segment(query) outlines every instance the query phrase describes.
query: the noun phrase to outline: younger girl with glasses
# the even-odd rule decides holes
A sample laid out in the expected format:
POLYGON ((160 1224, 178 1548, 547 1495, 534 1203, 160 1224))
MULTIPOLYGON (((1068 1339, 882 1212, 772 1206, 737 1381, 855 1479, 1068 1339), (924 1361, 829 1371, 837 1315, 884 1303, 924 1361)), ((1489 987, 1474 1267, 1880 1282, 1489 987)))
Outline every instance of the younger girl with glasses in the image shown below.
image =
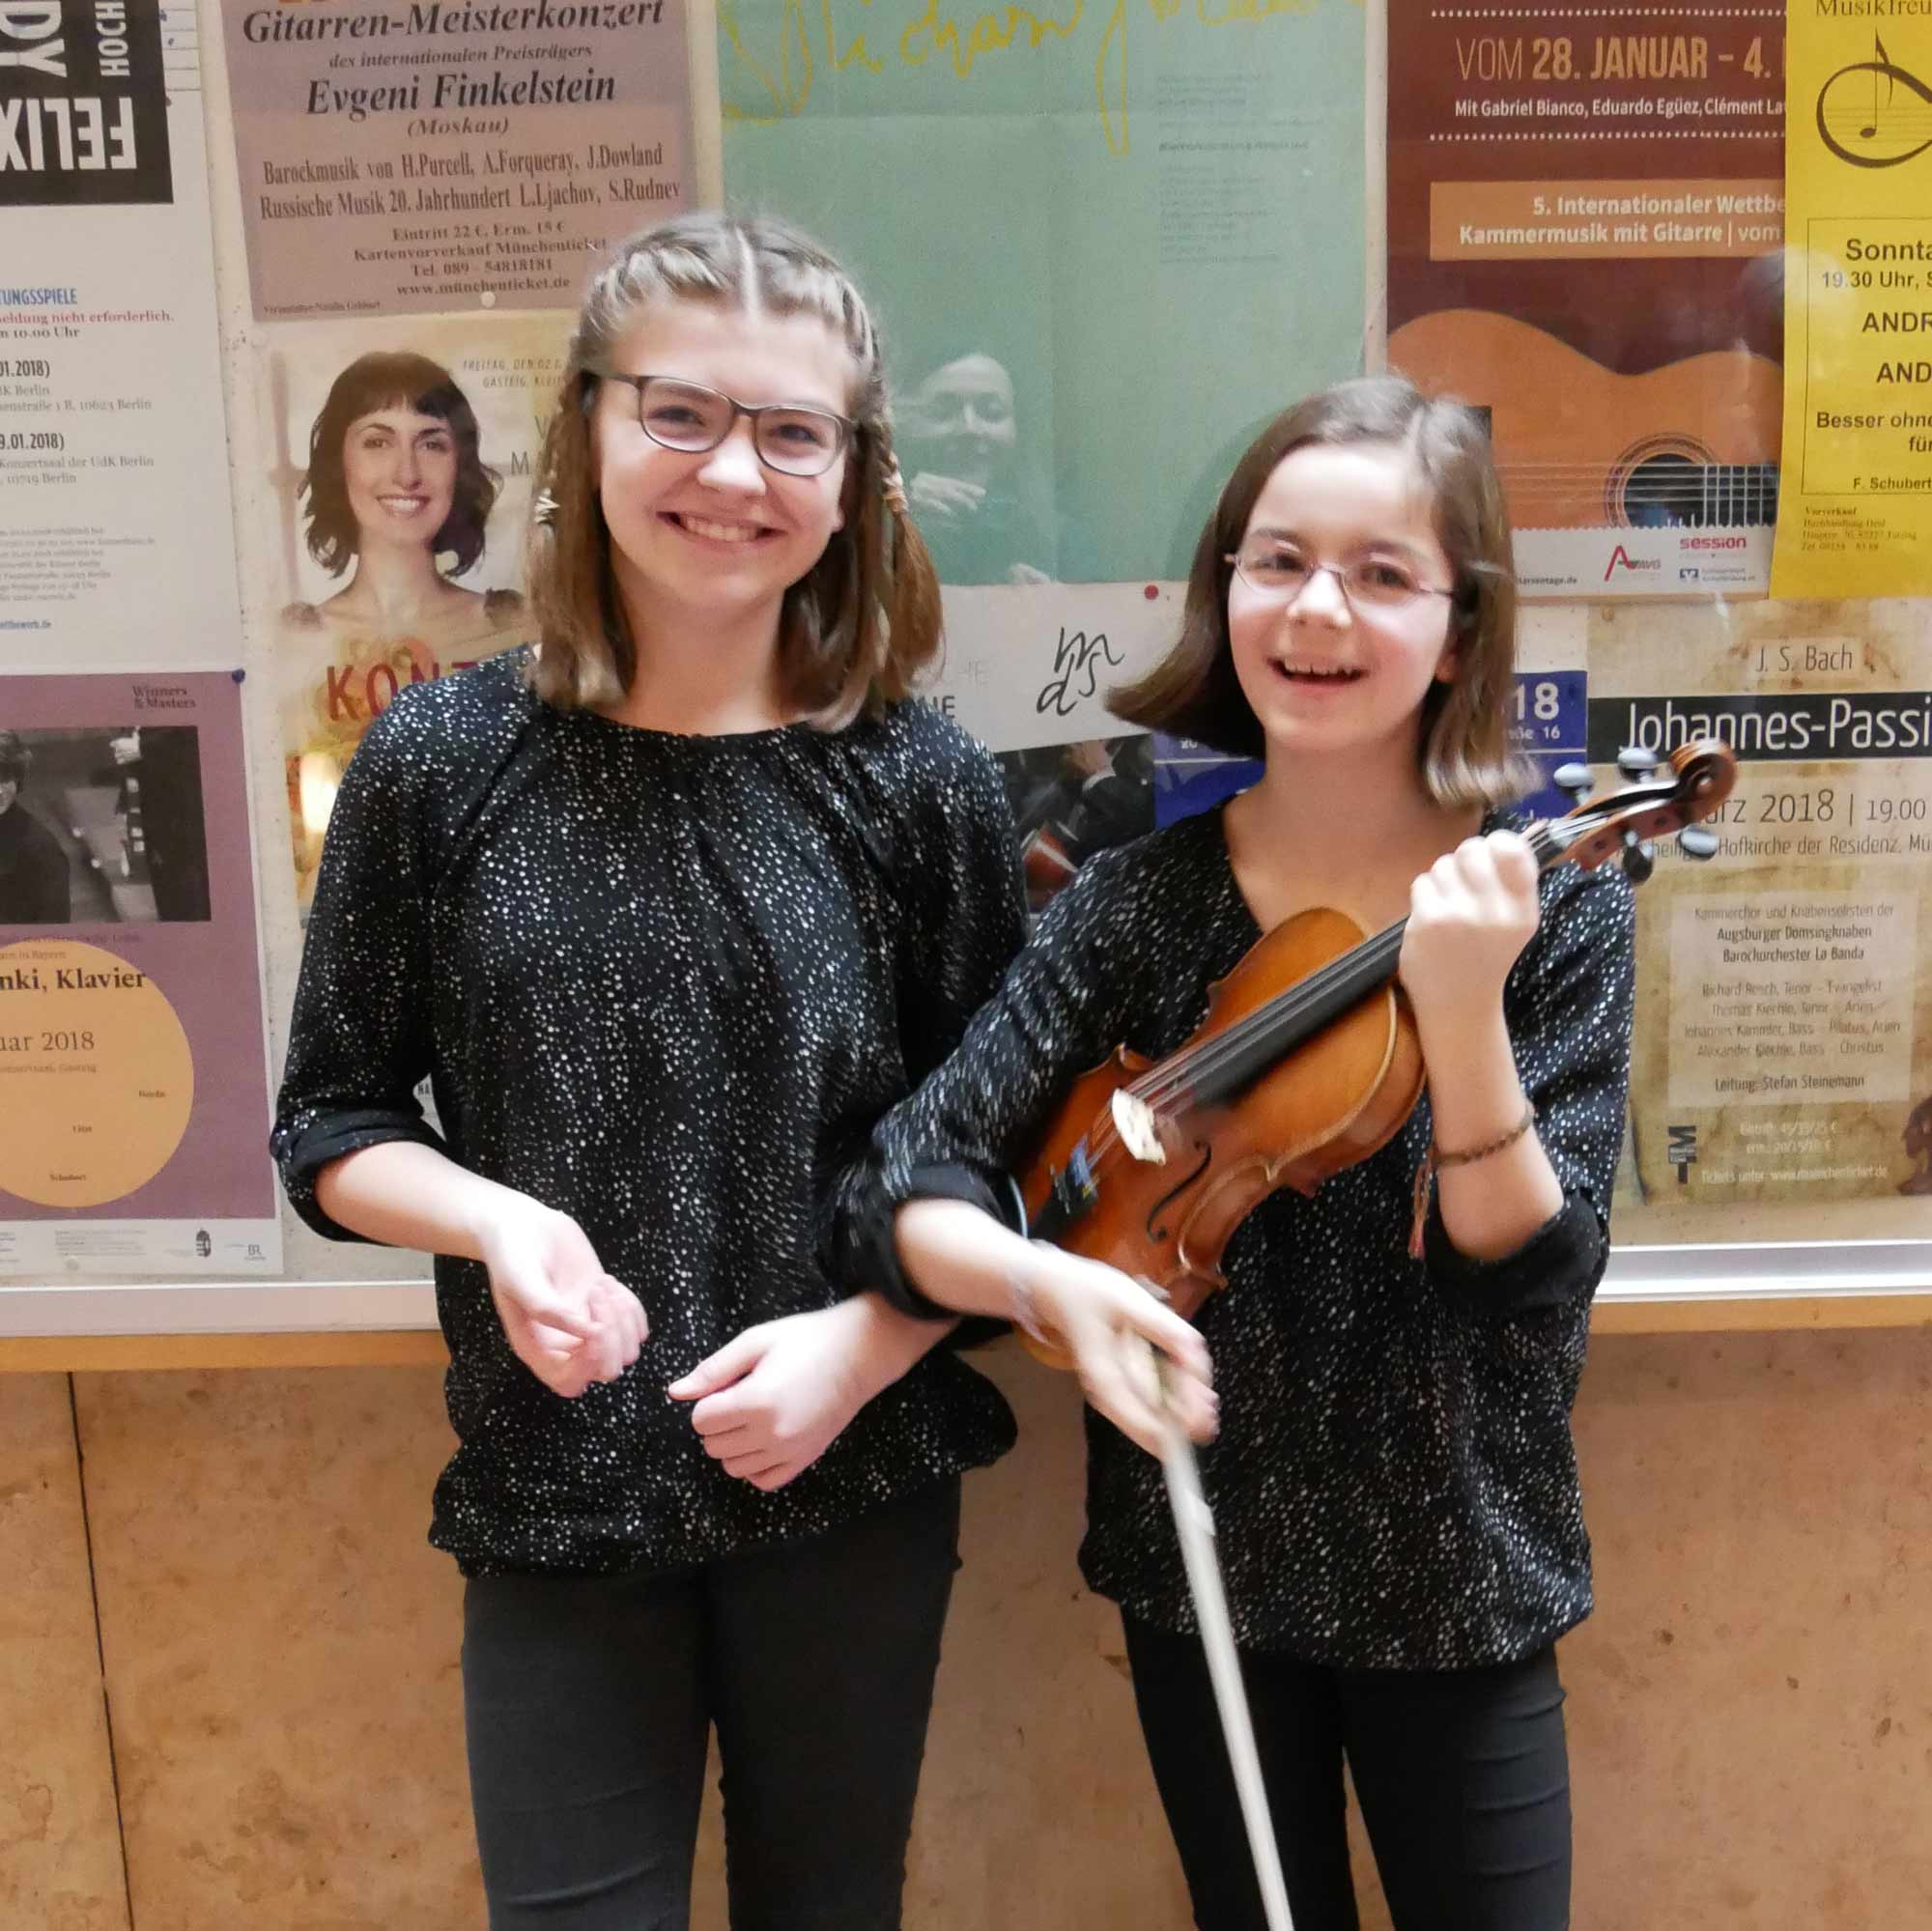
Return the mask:
MULTIPOLYGON (((539 644, 403 694, 367 734, 349 770, 327 835, 273 1144, 293 1204, 316 1232, 434 1251, 457 1451, 438 1486, 431 1538, 467 1575, 463 1671, 472 1792, 492 1926, 668 1931, 685 1924, 708 1730, 720 1738, 733 1931, 889 1931, 897 1925, 908 1831, 955 1552, 961 1473, 1005 1452, 1013 1424, 997 1392, 938 1343, 948 1329, 835 1285, 819 1262, 817 1199, 885 1110, 947 1055, 1018 944, 1024 909, 1002 786, 990 758, 908 691, 938 644, 937 590, 896 478, 874 322, 846 274, 780 223, 697 214, 623 245, 589 285, 542 455, 528 579, 539 644), (439 1125, 415 1102, 427 1075, 439 1125)), ((1174 1349, 1202 1410, 1200 1337, 1097 1267, 1068 1318, 1093 1355, 1123 1325, 1174 1349)))
MULTIPOLYGON (((877 1130, 872 1165, 838 1204, 832 1244, 853 1279, 890 1279, 904 1307, 1037 1317, 1082 1263, 1021 1237, 1009 1184, 1074 1078, 1122 1045, 1158 1060, 1201 1025, 1212 988, 1273 925, 1309 907, 1337 906, 1372 932, 1407 914, 1400 972, 1427 1061, 1428 1097, 1389 1145, 1308 1196, 1276 1191, 1238 1227, 1198 1322, 1214 1359, 1221 1428, 1203 1464, 1296 1930, 1344 1931, 1357 1922, 1343 1819, 1347 1761, 1399 1931, 1554 1931, 1568 1922, 1571 1818, 1554 1641, 1591 1607, 1589 1562, 1570 1427, 1622 1130, 1632 1010, 1633 905, 1620 871, 1539 870, 1505 806, 1523 786, 1507 742, 1516 618, 1507 519, 1485 434, 1473 412, 1392 378, 1349 382, 1286 410, 1257 438, 1229 479, 1196 550, 1179 643, 1150 675, 1113 699, 1118 716, 1265 761, 1261 781, 1226 806, 1094 859, 1057 898, 953 1057, 877 1130), (1432 1148, 1438 1176, 1412 1249, 1417 1174, 1432 1148)), ((1121 1607, 1139 1715, 1202 1931, 1261 1931, 1264 1913, 1158 1468, 1091 1413, 1086 1580, 1121 1607)))

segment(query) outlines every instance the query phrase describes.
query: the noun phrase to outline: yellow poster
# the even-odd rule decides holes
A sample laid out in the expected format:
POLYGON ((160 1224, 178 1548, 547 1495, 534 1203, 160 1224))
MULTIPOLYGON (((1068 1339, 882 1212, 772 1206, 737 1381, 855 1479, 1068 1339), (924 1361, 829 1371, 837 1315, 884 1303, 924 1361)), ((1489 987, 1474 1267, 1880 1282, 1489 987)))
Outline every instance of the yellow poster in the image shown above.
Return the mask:
POLYGON ((1788 10, 1786 111, 1787 237, 1784 463, 1771 588, 1778 598, 1908 596, 1932 594, 1932 13, 1878 0, 1792 0, 1788 10))

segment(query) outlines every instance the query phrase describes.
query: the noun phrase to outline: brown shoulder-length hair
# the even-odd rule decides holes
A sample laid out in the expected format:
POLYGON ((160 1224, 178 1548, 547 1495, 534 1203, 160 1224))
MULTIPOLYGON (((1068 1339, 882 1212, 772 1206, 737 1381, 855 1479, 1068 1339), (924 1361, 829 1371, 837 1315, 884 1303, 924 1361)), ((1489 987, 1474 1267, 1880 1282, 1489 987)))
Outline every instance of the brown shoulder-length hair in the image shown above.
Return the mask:
POLYGON ((1235 674, 1226 619, 1232 567, 1224 558, 1240 549, 1255 503, 1280 462, 1304 445, 1380 443, 1404 449, 1412 457, 1430 500, 1435 532, 1455 574, 1451 618, 1459 648, 1453 681, 1433 683, 1425 698, 1419 744, 1421 778, 1431 799, 1448 809, 1503 804, 1531 787, 1535 774, 1510 747, 1508 703, 1515 667, 1517 600, 1506 508, 1483 421, 1457 400, 1426 397, 1408 379, 1393 375, 1346 381, 1305 399, 1274 417, 1240 458, 1203 531, 1190 570, 1179 639, 1159 665, 1138 681, 1109 692, 1108 706, 1122 721, 1189 737, 1233 756, 1263 756, 1264 734, 1235 674))
POLYGON ((855 426, 844 484, 844 521, 812 569, 785 591, 779 624, 779 672, 785 698, 812 723, 832 730, 906 695, 940 646, 940 589, 927 553, 908 518, 892 438, 879 330, 851 278, 826 251, 790 226, 770 218, 703 212, 675 217, 624 241, 590 280, 541 453, 527 549, 526 582, 541 644, 530 677, 539 696, 564 709, 620 702, 637 674, 637 647, 613 583, 608 529, 596 493, 590 421, 601 379, 618 343, 651 302, 679 299, 753 314, 816 317, 845 345, 855 371, 847 412, 855 426))
POLYGON ((353 422, 389 407, 401 406, 447 423, 456 446, 457 469, 450 511, 432 542, 436 554, 455 553, 448 576, 462 576, 484 554, 486 523, 500 490, 500 477, 481 460, 479 428, 471 404, 449 372, 429 357, 407 352, 374 352, 345 366, 336 378, 311 430, 308 468, 301 487, 306 499, 306 544, 312 556, 330 576, 340 575, 359 554, 359 532, 349 502, 344 470, 345 439, 353 422))

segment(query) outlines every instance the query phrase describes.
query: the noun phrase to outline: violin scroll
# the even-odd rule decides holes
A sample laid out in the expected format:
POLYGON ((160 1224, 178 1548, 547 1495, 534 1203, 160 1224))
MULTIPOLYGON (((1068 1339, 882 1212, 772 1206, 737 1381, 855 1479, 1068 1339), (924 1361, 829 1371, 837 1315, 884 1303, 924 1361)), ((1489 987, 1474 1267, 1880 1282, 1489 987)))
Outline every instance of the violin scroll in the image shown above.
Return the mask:
MULTIPOLYGON (((1628 748, 1618 753, 1618 771, 1628 781, 1622 789, 1578 803, 1569 814, 1537 828, 1562 856, 1587 869, 1617 858, 1634 883, 1642 883, 1652 872, 1656 839, 1675 837, 1685 858, 1701 861, 1716 855, 1719 840, 1698 823, 1716 813, 1735 787, 1736 762, 1733 751, 1719 740, 1709 738, 1689 742, 1670 754, 1667 764, 1643 748, 1628 748)), ((1592 781, 1587 765, 1566 765, 1553 774, 1556 786, 1575 798, 1588 791, 1592 781)))

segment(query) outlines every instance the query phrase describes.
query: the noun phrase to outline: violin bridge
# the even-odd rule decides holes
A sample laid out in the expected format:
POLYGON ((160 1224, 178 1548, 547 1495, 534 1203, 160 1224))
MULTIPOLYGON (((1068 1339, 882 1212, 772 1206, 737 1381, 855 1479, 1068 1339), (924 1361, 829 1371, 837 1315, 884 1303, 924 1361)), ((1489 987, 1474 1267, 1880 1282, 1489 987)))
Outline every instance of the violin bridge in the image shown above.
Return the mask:
POLYGON ((1165 1165, 1167 1154, 1159 1137, 1152 1108, 1122 1087, 1113 1093, 1110 1103, 1113 1122, 1122 1143, 1136 1161, 1165 1165))

